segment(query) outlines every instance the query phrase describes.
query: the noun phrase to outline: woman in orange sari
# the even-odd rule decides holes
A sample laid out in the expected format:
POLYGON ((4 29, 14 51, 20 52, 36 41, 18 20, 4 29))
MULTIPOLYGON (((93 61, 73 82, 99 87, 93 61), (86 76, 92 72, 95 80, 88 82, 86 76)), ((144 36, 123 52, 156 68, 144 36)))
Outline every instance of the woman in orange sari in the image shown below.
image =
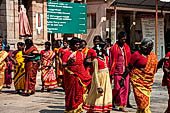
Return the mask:
POLYGON ((65 53, 62 60, 63 60, 64 72, 64 78, 63 78, 65 85, 64 83, 65 95, 65 105, 66 109, 65 112, 68 113, 79 113, 82 111, 82 107, 84 99, 85 99, 84 96, 85 92, 91 81, 91 76, 86 72, 83 64, 85 57, 85 55, 81 52, 78 50, 80 45, 80 40, 77 38, 75 37, 71 39, 70 44, 71 49, 65 53))
POLYGON ((39 65, 40 59, 40 55, 37 49, 33 44, 32 40, 28 39, 26 39, 25 42, 26 46, 25 53, 23 54, 26 54, 22 56, 25 57, 25 82, 24 95, 26 96, 30 96, 30 95, 35 93, 36 77, 38 68, 40 64, 39 65))
POLYGON ((6 65, 7 65, 5 60, 9 59, 7 58, 8 54, 6 51, 2 50, 2 42, 0 42, 0 92, 1 94, 1 90, 2 90, 5 79, 5 73, 6 65))
POLYGON ((152 52, 151 52, 153 48, 153 41, 150 39, 144 38, 141 43, 141 48, 140 50, 133 53, 131 58, 130 63, 126 69, 120 82, 120 86, 123 86, 124 82, 123 84, 124 79, 127 75, 130 70, 131 70, 130 74, 131 76, 131 80, 133 88, 133 90, 137 106, 137 112, 135 113, 151 113, 150 106, 150 99, 152 88, 153 83, 154 79, 154 75, 157 71, 157 69, 161 67, 163 63, 163 59, 158 62, 156 55, 152 52))

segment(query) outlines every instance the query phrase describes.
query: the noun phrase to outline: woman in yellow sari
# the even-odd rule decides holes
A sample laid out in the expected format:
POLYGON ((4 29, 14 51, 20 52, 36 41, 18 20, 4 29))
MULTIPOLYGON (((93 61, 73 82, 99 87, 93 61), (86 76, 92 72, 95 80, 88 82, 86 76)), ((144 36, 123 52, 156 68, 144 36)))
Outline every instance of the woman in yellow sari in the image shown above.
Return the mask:
POLYGON ((5 60, 7 59, 8 53, 7 52, 2 50, 2 42, 0 42, 0 93, 1 91, 4 83, 5 77, 5 73, 6 65, 7 65, 5 60))
POLYGON ((123 83, 124 79, 130 70, 132 71, 130 73, 131 77, 131 81, 133 86, 133 90, 137 106, 137 112, 135 113, 151 113, 150 106, 150 99, 152 88, 153 83, 154 79, 154 74, 156 73, 157 69, 161 67, 164 59, 161 59, 158 64, 158 61, 156 55, 152 52, 151 52, 153 48, 153 41, 150 39, 149 39, 146 38, 142 40, 140 50, 132 54, 131 58, 130 63, 126 69, 120 82, 120 86, 121 86, 125 85, 123 83))
POLYGON ((87 47, 86 49, 87 43, 85 40, 81 40, 81 44, 82 52, 83 53, 86 55, 87 55, 89 49, 87 47))
POLYGON ((56 47, 54 49, 55 55, 56 53, 55 60, 55 72, 57 80, 58 80, 58 75, 61 75, 62 71, 60 67, 61 67, 62 63, 61 59, 59 57, 59 50, 61 47, 61 40, 56 40, 56 47))
POLYGON ((17 45, 18 50, 17 50, 13 52, 14 64, 15 64, 14 67, 14 86, 17 93, 21 93, 21 91, 24 91, 25 77, 25 65, 23 55, 24 43, 20 42, 18 42, 17 45))

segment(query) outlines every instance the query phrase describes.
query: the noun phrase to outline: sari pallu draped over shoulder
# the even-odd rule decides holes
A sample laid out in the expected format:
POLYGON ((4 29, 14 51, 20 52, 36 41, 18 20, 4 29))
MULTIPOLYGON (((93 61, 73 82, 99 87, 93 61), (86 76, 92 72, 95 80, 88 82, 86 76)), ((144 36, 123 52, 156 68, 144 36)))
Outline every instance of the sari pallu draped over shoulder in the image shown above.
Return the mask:
POLYGON ((150 108, 150 99, 152 87, 153 83, 154 75, 155 74, 157 70, 157 66, 158 62, 156 55, 152 52, 151 51, 150 55, 148 55, 146 67, 142 70, 140 70, 137 68, 132 69, 131 76, 131 81, 133 86, 135 98, 137 105, 138 109, 136 113, 151 113, 150 108))
POLYGON ((84 96, 86 89, 90 84, 91 82, 91 76, 86 72, 83 64, 84 58, 83 53, 79 51, 73 53, 69 51, 63 56, 63 63, 67 63, 71 58, 71 56, 74 56, 75 58, 75 62, 74 62, 70 65, 65 68, 64 75, 64 79, 65 96, 66 94, 65 98, 66 108, 65 112, 68 113, 80 113, 82 111, 82 107, 84 99, 85 99, 84 96))
MULTIPOLYGON (((38 59, 38 57, 31 59, 25 61, 25 78, 26 76, 25 81, 25 89, 24 90, 26 91, 31 90, 32 92, 36 92, 35 91, 36 78, 38 67, 38 63, 36 62, 38 59)), ((36 47, 34 46, 32 46, 24 52, 26 53, 24 54, 28 55, 32 54, 33 51, 38 51, 36 47)))
POLYGON ((0 51, 0 92, 2 88, 4 83, 5 77, 5 72, 6 64, 5 59, 7 58, 8 54, 6 51, 0 51))
POLYGON ((18 63, 14 65, 14 85, 16 90, 24 90, 25 80, 25 67, 24 58, 21 56, 23 56, 23 52, 21 51, 14 51, 13 53, 15 56, 15 58, 17 62, 18 63))
POLYGON ((32 46, 24 52, 27 56, 28 55, 32 52, 34 51, 38 51, 36 47, 34 46, 32 46))
MULTIPOLYGON (((118 56, 118 53, 119 47, 117 43, 115 45, 111 47, 110 52, 109 61, 110 75, 114 75, 116 65, 118 56)), ((131 56, 131 52, 129 46, 125 43, 123 46, 124 53, 125 57, 125 66, 129 66, 128 65, 130 61, 131 56)))
POLYGON ((47 89, 53 89, 57 88, 57 83, 54 69, 52 65, 53 65, 53 58, 55 57, 55 53, 53 51, 49 50, 50 51, 41 51, 42 57, 42 70, 41 68, 42 74, 42 81, 44 84, 44 88, 47 89), (49 67, 50 66, 52 67, 49 67))

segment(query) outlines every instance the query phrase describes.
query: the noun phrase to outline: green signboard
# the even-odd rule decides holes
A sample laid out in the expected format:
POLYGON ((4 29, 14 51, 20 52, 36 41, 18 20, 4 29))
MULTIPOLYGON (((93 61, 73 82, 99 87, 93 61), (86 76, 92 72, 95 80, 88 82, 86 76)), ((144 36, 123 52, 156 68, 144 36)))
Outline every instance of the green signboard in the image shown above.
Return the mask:
POLYGON ((51 1, 49 0, 47 3, 47 29, 48 33, 56 33, 73 34, 86 34, 87 32, 87 4, 73 3, 67 2, 51 1))

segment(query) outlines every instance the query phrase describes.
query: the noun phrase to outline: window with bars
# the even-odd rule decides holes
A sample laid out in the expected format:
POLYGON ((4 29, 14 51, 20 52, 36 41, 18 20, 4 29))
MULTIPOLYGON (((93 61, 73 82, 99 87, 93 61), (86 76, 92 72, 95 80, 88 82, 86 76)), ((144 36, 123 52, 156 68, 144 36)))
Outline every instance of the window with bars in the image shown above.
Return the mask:
POLYGON ((91 13, 93 14, 87 14, 87 27, 88 29, 92 29, 96 28, 96 13, 91 13))

